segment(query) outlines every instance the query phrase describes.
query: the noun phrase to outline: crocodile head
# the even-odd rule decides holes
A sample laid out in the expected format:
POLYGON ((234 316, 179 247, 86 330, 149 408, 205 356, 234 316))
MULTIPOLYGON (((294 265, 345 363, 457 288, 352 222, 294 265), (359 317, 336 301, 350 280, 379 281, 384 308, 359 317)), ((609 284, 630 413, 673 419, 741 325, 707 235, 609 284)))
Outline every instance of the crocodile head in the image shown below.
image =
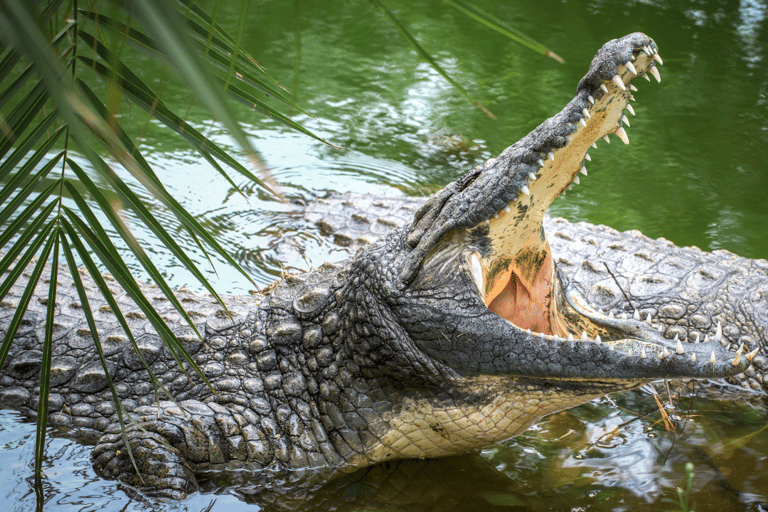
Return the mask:
POLYGON ((560 112, 499 155, 437 192, 417 211, 411 224, 361 252, 355 257, 339 307, 344 319, 342 335, 362 375, 383 377, 391 397, 399 385, 408 390, 401 405, 393 409, 390 425, 397 425, 380 452, 400 456, 433 456, 451 453, 511 437, 546 414, 583 403, 598 395, 636 387, 655 378, 721 378, 745 371, 754 355, 724 351, 717 342, 691 343, 665 339, 650 326, 650 319, 614 318, 594 309, 555 264, 542 224, 545 211, 560 193, 586 173, 587 150, 598 140, 612 134, 629 143, 622 125, 634 88, 630 80, 650 75, 660 79, 656 64, 661 62, 654 41, 640 32, 606 43, 595 56, 585 77, 580 81, 575 98, 560 112), (415 390, 431 395, 420 402, 415 390), (403 442, 403 436, 419 442, 403 442))
MULTIPOLYGON (((434 195, 416 214, 412 225, 404 232, 405 255, 401 260, 399 278, 411 291, 442 287, 459 296, 470 294, 480 300, 469 302, 449 316, 458 320, 444 323, 444 332, 453 331, 449 351, 432 341, 420 344, 423 351, 464 374, 507 374, 540 378, 615 381, 618 389, 652 378, 722 377, 742 372, 749 364, 748 357, 719 350, 718 344, 682 343, 665 339, 640 318, 617 319, 595 310, 556 267, 542 225, 544 213, 555 198, 587 172, 583 162, 590 159, 586 151, 599 139, 615 133, 626 145, 629 141, 622 125, 635 87, 629 83, 635 78, 651 75, 660 80, 656 64, 661 62, 654 41, 643 34, 637 33, 606 43, 595 56, 585 77, 580 81, 575 98, 566 107, 515 144, 434 195)), ((439 307, 432 297, 429 302, 431 307, 439 307)))

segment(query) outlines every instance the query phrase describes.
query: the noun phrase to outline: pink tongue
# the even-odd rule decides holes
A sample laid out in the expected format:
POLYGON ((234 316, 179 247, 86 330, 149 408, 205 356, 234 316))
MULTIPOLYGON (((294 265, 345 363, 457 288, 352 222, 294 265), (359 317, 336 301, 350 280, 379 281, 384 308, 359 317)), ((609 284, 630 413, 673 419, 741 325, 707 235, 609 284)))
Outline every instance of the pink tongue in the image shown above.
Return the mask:
POLYGON ((530 329, 535 332, 547 334, 553 334, 550 310, 552 286, 552 270, 551 255, 548 254, 544 263, 540 265, 531 282, 526 284, 518 275, 524 274, 513 266, 510 267, 511 277, 502 290, 493 298, 488 306, 490 310, 522 329, 530 329))

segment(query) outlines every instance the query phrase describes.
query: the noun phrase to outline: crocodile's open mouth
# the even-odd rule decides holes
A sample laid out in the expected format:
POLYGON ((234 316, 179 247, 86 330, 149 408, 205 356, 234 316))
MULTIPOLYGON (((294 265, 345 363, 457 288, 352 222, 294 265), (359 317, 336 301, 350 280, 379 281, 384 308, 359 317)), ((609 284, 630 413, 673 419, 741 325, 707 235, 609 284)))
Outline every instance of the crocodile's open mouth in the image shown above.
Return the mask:
POLYGON ((608 134, 614 134, 626 144, 630 142, 622 124, 629 126, 627 112, 635 114, 630 102, 635 87, 629 83, 635 77, 652 75, 660 82, 660 75, 655 65, 662 62, 653 45, 634 49, 630 59, 617 67, 617 72, 610 80, 602 82, 593 94, 584 91, 583 107, 572 124, 573 132, 566 136, 565 146, 540 155, 533 170, 529 171, 517 197, 486 220, 491 248, 471 253, 470 260, 473 276, 488 308, 521 329, 562 338, 575 337, 589 339, 609 336, 610 331, 601 320, 603 315, 589 307, 575 292, 563 290, 556 276, 550 248, 542 227, 544 213, 557 196, 587 175, 586 162, 591 160, 587 151, 600 137, 608 141, 608 134))

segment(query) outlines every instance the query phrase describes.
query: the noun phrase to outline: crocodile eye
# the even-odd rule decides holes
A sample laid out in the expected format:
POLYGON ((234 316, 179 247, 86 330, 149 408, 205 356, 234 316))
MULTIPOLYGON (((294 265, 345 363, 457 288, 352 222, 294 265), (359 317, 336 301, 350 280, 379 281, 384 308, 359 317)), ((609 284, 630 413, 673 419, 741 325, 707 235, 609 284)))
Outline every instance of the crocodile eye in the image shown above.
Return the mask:
POLYGON ((461 184, 461 189, 459 190, 463 191, 468 187, 476 180, 477 176, 478 175, 470 175, 467 180, 461 184))

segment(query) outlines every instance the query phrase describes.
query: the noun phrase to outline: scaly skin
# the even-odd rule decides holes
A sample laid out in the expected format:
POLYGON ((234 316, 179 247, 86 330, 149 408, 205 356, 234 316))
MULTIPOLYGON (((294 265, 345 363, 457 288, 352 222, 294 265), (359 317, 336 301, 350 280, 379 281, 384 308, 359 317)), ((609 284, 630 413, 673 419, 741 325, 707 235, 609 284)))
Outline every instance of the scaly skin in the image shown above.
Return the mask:
MULTIPOLYGON (((636 231, 620 232, 609 227, 582 222, 572 223, 564 219, 546 217, 543 222, 557 264, 594 306, 617 315, 633 315, 636 308, 644 321, 650 313, 654 329, 661 327, 663 336, 690 342, 717 337, 717 323, 721 324, 720 344, 735 352, 743 343, 748 351, 761 349, 746 372, 728 378, 728 382, 756 391, 768 392, 768 326, 768 261, 763 259, 751 260, 726 251, 705 252, 695 247, 679 247, 664 239, 653 240, 636 231)), ((374 242, 394 227, 403 226, 424 202, 424 198, 379 196, 345 193, 315 200, 307 208, 303 217, 352 253, 374 242)))
MULTIPOLYGON (((676 345, 641 321, 612 319, 593 309, 556 268, 540 223, 545 209, 578 173, 587 147, 598 137, 617 129, 629 96, 626 85, 635 74, 654 73, 654 41, 641 33, 607 43, 595 57, 573 100, 558 114, 501 154, 431 197, 416 213, 412 223, 360 251, 354 259, 287 279, 252 297, 225 297, 232 321, 206 296, 180 290, 179 300, 188 305, 205 336, 198 342, 168 304, 157 298, 154 305, 168 319, 215 389, 215 394, 196 377, 183 374, 144 317, 123 295, 119 301, 130 318, 145 360, 179 403, 155 397, 145 372, 92 283, 88 282, 111 377, 125 408, 135 420, 121 436, 108 389, 71 284, 63 276, 58 288, 50 422, 104 431, 93 453, 98 474, 169 497, 181 498, 196 488, 198 472, 220 468, 348 471, 386 460, 453 455, 513 437, 547 414, 581 404, 606 393, 634 388, 654 378, 720 378, 746 371, 754 354, 734 355, 713 344, 676 345), (127 441, 141 475, 137 474, 128 456, 127 441)), ((36 296, 0 379, 0 401, 31 413, 36 409, 35 393, 40 365, 45 295, 36 296)), ((0 326, 6 325, 24 287, 17 283, 0 308, 0 326)), ((147 297, 159 295, 146 285, 147 297)))

